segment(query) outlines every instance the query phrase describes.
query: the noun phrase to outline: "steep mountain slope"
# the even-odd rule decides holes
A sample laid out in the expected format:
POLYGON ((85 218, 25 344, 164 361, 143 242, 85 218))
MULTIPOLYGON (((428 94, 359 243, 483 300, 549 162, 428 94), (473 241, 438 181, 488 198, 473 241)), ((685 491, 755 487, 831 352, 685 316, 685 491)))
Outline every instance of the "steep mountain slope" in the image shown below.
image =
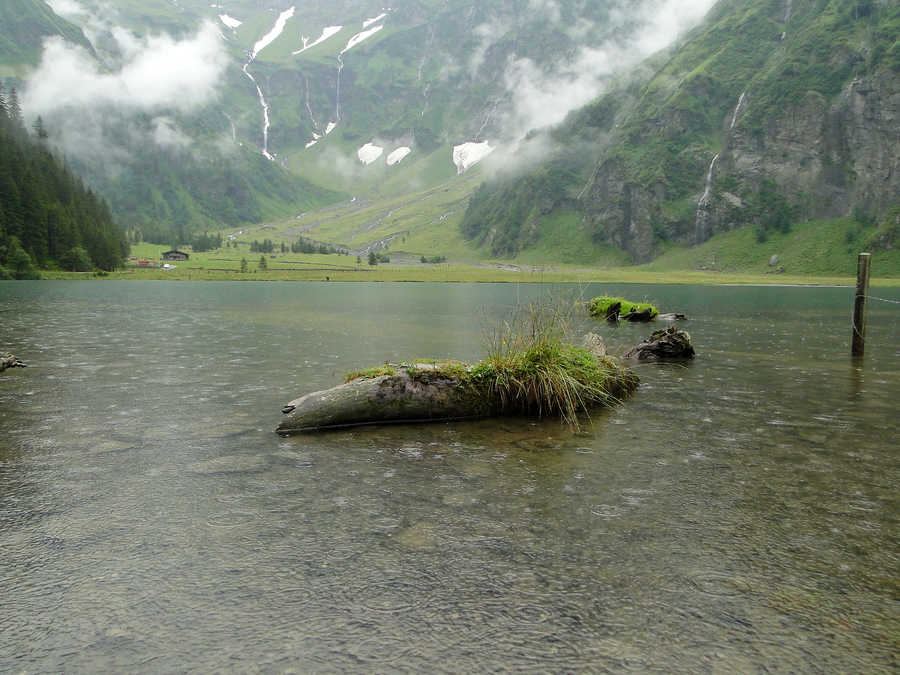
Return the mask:
MULTIPOLYGON (((72 168, 109 201, 118 220, 131 231, 157 242, 170 244, 187 240, 192 232, 282 217, 341 198, 341 194, 313 184, 260 157, 251 146, 244 147, 235 136, 228 117, 219 104, 219 79, 227 67, 228 55, 218 31, 212 24, 202 24, 198 15, 167 11, 163 3, 136 3, 130 7, 144 24, 144 35, 128 31, 117 21, 127 15, 117 10, 110 18, 89 13, 89 4, 55 3, 69 11, 72 21, 82 21, 86 34, 55 14, 43 0, 13 0, 19 13, 0 13, 0 35, 22 35, 23 44, 30 45, 41 58, 18 82, 23 113, 31 120, 42 115, 51 146, 65 154, 72 168), (49 40, 28 42, 22 17, 45 17, 49 40), (157 25, 177 29, 174 35, 153 32, 157 25), (63 27, 50 36, 52 26, 63 27)), ((247 95, 245 105, 252 106, 256 102, 247 95)))
POLYGON ((107 204, 84 186, 60 160, 51 154, 41 139, 28 136, 20 118, 6 109, 0 95, 0 279, 35 277, 34 263, 44 266, 55 264, 71 270, 88 271, 95 266, 108 270, 118 267, 128 250, 124 234, 113 221, 107 204))
POLYGON ((0 5, 0 73, 14 74, 25 71, 27 67, 36 65, 40 57, 43 39, 50 36, 61 36, 70 42, 92 51, 92 47, 80 28, 56 14, 45 3, 32 0, 4 0, 0 5))
POLYGON ((524 173, 501 175, 481 188, 473 198, 462 225, 465 235, 504 256, 532 245, 542 224, 567 211, 579 213, 579 226, 597 243, 608 243, 628 251, 636 262, 649 260, 672 244, 695 245, 722 231, 743 225, 755 226, 758 240, 790 227, 792 221, 854 214, 868 223, 885 215, 900 197, 900 2, 865 0, 721 0, 701 26, 670 52, 656 56, 641 73, 569 118, 565 124, 532 142, 554 145, 553 158, 524 173))

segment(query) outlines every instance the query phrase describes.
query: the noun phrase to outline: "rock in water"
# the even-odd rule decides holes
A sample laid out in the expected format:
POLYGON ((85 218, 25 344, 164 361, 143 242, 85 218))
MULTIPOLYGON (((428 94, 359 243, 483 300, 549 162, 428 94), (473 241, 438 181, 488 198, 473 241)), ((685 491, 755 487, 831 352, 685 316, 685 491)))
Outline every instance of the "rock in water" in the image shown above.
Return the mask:
POLYGON ((27 367, 27 364, 23 363, 16 357, 10 353, 5 353, 0 356, 0 372, 2 372, 8 368, 13 368, 18 367, 22 368, 27 367))
POLYGON ((596 357, 607 356, 607 349, 602 337, 592 332, 588 332, 584 337, 582 347, 592 354, 596 357))
POLYGON ((637 345, 625 354, 625 358, 635 358, 639 360, 680 358, 685 359, 694 357, 695 353, 690 336, 686 331, 677 330, 673 325, 665 329, 653 332, 647 340, 637 345))

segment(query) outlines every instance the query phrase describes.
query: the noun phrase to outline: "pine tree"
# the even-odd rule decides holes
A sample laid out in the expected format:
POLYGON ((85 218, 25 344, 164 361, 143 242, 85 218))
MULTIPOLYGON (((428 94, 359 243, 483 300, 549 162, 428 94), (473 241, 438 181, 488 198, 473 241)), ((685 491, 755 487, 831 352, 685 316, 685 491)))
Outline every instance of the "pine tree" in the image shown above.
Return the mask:
POLYGON ((39 141, 45 141, 49 135, 45 128, 43 121, 41 116, 39 115, 34 123, 33 127, 36 135, 39 141))
POLYGON ((16 88, 11 87, 7 103, 7 115, 14 126, 24 130, 24 122, 16 88))

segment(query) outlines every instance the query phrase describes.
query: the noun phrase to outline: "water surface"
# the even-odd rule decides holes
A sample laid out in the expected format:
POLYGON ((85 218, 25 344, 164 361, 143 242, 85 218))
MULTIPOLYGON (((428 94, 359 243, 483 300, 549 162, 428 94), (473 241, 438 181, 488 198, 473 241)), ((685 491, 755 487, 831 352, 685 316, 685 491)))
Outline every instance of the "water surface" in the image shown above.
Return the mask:
MULTIPOLYGON (((97 282, 4 282, 0 284, 0 344, 31 365, 0 374, 0 671, 479 671, 509 669, 526 671, 895 672, 900 628, 897 418, 900 389, 899 306, 872 301, 867 357, 855 362, 848 356, 851 289, 658 286, 556 286, 555 295, 613 292, 686 313, 699 357, 688 365, 639 365, 642 387, 622 406, 597 412, 577 434, 552 423, 511 419, 417 426, 369 427, 335 433, 280 438, 273 433, 283 404, 302 393, 336 384, 346 370, 409 357, 480 358, 482 324, 549 290, 525 285, 97 282)), ((608 327, 584 317, 577 328, 597 330, 619 352, 647 336, 647 326, 608 327)), ((877 295, 898 301, 900 293, 879 289, 877 295)))

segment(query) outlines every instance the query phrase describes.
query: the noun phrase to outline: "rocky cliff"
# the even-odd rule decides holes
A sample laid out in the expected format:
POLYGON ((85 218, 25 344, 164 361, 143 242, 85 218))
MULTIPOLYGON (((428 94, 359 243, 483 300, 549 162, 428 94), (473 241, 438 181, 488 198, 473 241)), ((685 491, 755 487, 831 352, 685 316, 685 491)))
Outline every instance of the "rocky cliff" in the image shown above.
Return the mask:
MULTIPOLYGON (((561 145, 558 155, 581 152, 590 137, 603 137, 603 143, 567 184, 559 185, 555 197, 559 209, 577 192, 577 209, 595 242, 612 244, 629 252, 636 263, 650 260, 669 243, 700 244, 718 232, 741 226, 755 227, 759 241, 800 221, 852 215, 863 221, 875 222, 900 202, 900 127, 897 110, 900 103, 900 4, 896 1, 778 0, 722 1, 711 11, 707 21, 667 54, 658 55, 646 68, 651 74, 624 84, 548 135, 561 145)), ((488 228, 500 239, 509 213, 493 195, 513 192, 511 185, 528 177, 506 177, 483 189, 464 221, 464 232, 477 234, 479 227, 488 228)))

